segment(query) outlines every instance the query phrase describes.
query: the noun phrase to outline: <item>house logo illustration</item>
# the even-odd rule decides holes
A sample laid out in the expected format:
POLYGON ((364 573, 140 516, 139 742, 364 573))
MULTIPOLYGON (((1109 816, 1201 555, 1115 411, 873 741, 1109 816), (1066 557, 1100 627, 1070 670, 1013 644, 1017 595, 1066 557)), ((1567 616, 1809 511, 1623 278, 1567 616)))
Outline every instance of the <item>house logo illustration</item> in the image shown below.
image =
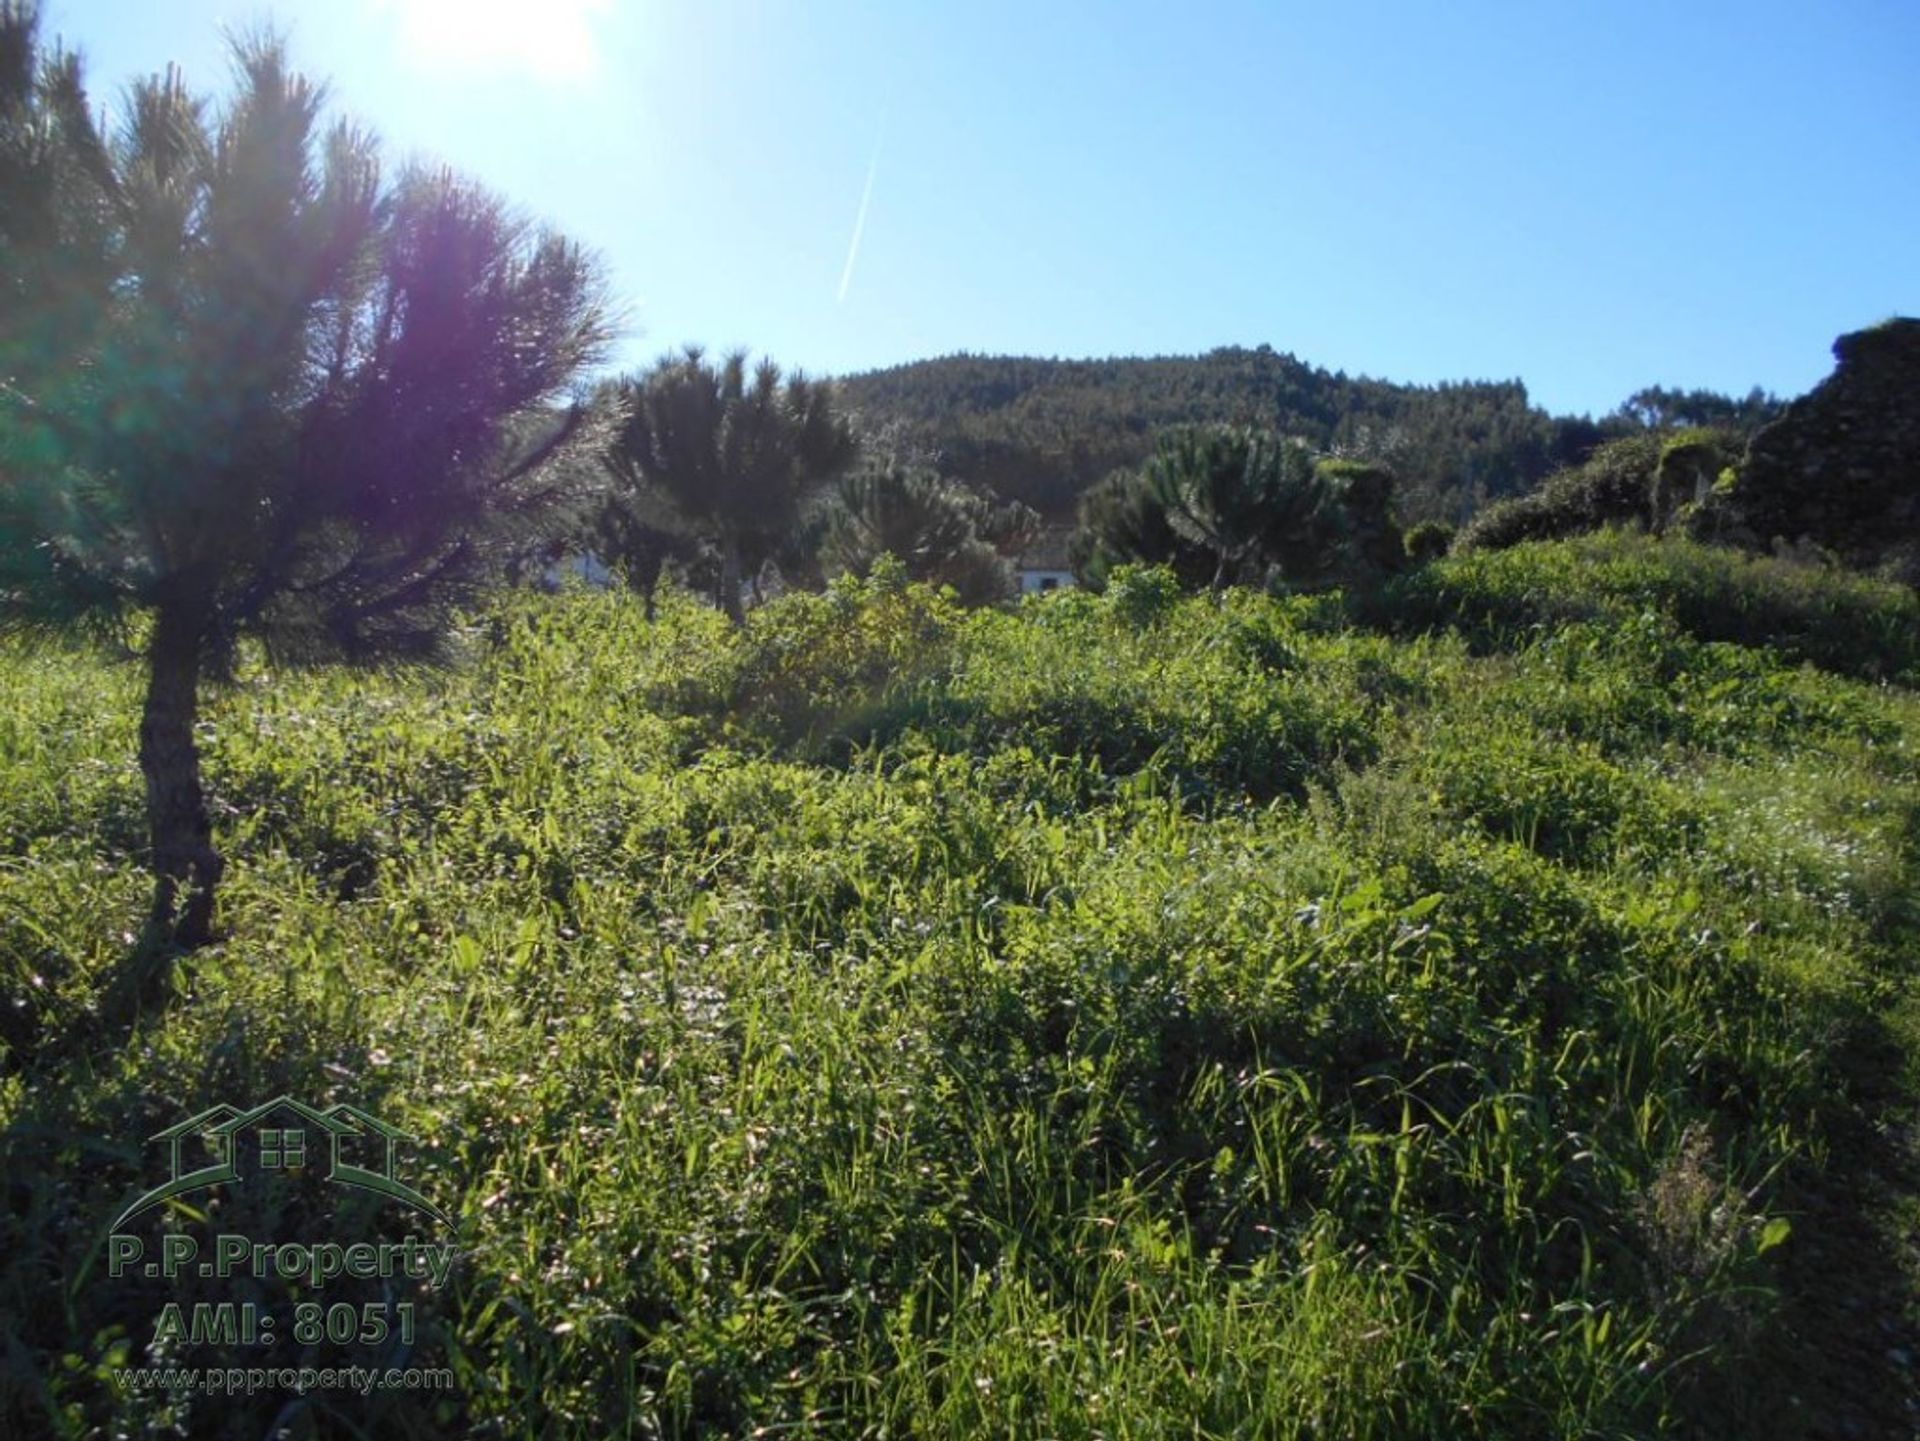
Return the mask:
POLYGON ((137 1198, 112 1224, 116 1231, 154 1205, 220 1184, 238 1182, 255 1175, 303 1171, 319 1165, 323 1179, 393 1199, 450 1226, 450 1218, 422 1194, 394 1177, 396 1142, 412 1138, 355 1105, 340 1103, 322 1111, 284 1095, 246 1110, 219 1103, 148 1138, 167 1145, 171 1178, 137 1198))

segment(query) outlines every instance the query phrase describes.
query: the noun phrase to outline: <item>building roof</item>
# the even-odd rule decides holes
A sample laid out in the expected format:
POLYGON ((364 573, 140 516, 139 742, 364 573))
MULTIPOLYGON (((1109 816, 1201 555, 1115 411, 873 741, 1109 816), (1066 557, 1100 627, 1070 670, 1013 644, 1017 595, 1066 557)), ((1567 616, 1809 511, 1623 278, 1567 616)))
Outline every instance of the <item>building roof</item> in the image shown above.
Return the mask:
POLYGON ((1069 526, 1050 526, 1042 529, 1031 545, 1020 554, 1016 562, 1016 568, 1022 570, 1071 571, 1070 547, 1075 528, 1069 526))

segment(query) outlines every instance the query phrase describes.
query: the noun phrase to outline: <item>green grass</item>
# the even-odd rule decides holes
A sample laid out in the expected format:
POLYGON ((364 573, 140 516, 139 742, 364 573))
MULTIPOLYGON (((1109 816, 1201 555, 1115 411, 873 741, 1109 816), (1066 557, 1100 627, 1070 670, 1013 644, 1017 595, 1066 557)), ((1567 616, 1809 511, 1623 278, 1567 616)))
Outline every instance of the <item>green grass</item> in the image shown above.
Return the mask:
MULTIPOLYGON (((1913 944, 1920 931, 1920 700, 1893 677, 1911 601, 1864 583, 1608 537, 1437 563, 1399 600, 1392 633, 1349 626, 1337 601, 1178 597, 1154 576, 971 616, 890 576, 765 606, 745 634, 677 597, 651 627, 627 596, 512 597, 472 625, 461 666, 433 677, 249 676, 211 704, 203 737, 228 875, 221 944, 184 964, 173 1003, 123 1044, 93 1019, 144 908, 132 669, 46 647, 0 654, 0 1170, 0 1432, 56 1436, 329 1434, 1493 1437, 1808 1436, 1847 1419, 1875 1435, 1901 1420, 1897 1341, 1912 1291, 1876 1228, 1917 1196, 1880 1124, 1914 1093, 1913 944), (104 1278, 104 1228, 160 1163, 142 1139, 203 1105, 280 1093, 361 1104, 423 1138, 409 1172, 457 1221, 463 1256, 409 1363, 453 1368, 452 1396, 130 1398, 108 1372, 149 1359, 155 1288, 104 1278)), ((235 1193, 211 1219, 223 1230, 312 1220, 235 1193)), ((205 1230, 179 1210, 148 1228, 205 1230)))
POLYGON ((1608 530, 1562 542, 1457 556, 1420 570, 1401 583, 1385 604, 1386 618, 1399 630, 1438 624, 1457 627, 1481 644, 1510 644, 1518 637, 1577 620, 1614 625, 1651 611, 1669 615, 1692 638, 1761 647, 1842 674, 1920 685, 1920 596, 1907 587, 1855 573, 1608 530))

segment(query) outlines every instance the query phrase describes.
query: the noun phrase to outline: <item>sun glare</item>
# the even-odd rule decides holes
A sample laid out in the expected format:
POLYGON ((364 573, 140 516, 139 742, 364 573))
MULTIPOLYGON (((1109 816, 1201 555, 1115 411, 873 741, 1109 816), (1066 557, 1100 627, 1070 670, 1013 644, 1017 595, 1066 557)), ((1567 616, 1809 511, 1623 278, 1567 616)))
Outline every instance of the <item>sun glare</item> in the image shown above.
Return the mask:
POLYGON ((542 0, 538 5, 519 0, 372 0, 377 11, 397 22, 397 38, 409 60, 426 67, 461 70, 516 70, 549 81, 578 81, 592 76, 598 65, 597 27, 612 10, 613 0, 542 0))

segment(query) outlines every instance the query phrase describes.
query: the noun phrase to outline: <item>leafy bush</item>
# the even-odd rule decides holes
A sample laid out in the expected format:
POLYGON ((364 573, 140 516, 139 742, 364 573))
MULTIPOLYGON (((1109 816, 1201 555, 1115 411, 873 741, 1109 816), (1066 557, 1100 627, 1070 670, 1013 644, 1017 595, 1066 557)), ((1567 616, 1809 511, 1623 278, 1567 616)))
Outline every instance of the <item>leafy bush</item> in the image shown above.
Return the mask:
POLYGON ((904 564, 883 553, 864 579, 848 575, 835 579, 823 594, 796 593, 760 609, 752 618, 733 690, 734 711, 750 729, 786 742, 816 742, 835 730, 845 733, 855 717, 874 703, 884 688, 908 680, 938 665, 959 618, 957 608, 930 587, 908 583, 904 564))
POLYGON ((1753 556, 1674 538, 1660 540, 1615 533, 1503 551, 1454 555, 1398 582, 1391 596, 1370 613, 1398 630, 1457 627, 1480 645, 1502 645, 1575 621, 1617 624, 1650 610, 1669 616, 1688 636, 1766 649, 1840 673, 1868 678, 1920 680, 1920 598, 1901 586, 1842 571, 1753 556))
POLYGON ((1457 548, 1462 551, 1503 549, 1525 541, 1561 538, 1615 524, 1648 524, 1651 518, 1651 489, 1660 454, 1660 439, 1650 435, 1635 435, 1602 444, 1584 464, 1549 475, 1537 491, 1520 498, 1497 502, 1478 513, 1459 533, 1457 548))
POLYGON ((1531 540, 1564 538, 1610 526, 1635 526, 1661 532, 1680 510, 1703 501, 1716 476, 1736 455, 1737 438, 1729 433, 1693 428, 1665 437, 1653 434, 1634 435, 1602 444, 1584 464, 1550 475, 1533 494, 1487 506, 1461 530, 1455 548, 1460 551, 1499 550, 1531 540))
POLYGON ((1180 599, 1180 588, 1177 576, 1170 568, 1159 566, 1121 565, 1110 574, 1106 588, 1107 603, 1112 613, 1133 629, 1142 629, 1163 619, 1173 612, 1180 599))
POLYGON ((1456 527, 1442 522, 1429 521, 1414 526, 1405 532, 1403 543, 1407 559, 1415 565, 1423 565, 1446 554, 1452 545, 1457 534, 1456 527))

